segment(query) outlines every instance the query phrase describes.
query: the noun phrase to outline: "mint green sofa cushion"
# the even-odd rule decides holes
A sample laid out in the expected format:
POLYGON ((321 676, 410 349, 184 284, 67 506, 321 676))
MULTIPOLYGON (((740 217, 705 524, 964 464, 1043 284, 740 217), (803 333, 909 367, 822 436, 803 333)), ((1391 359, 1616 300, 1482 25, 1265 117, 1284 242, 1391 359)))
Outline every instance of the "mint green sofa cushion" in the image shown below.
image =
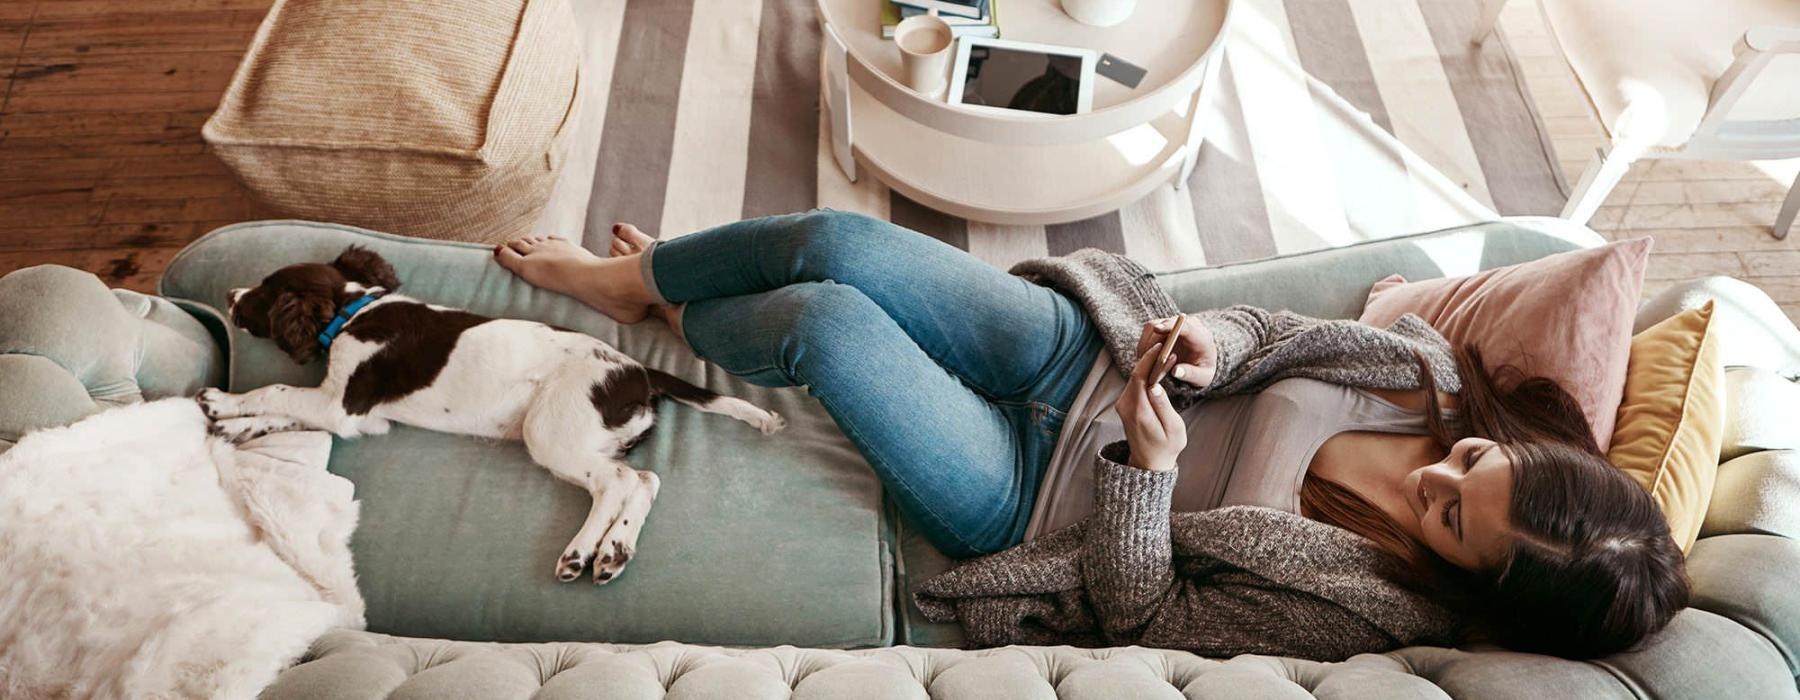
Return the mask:
MULTIPOLYGON (((371 630, 398 635, 475 640, 651 642, 668 638, 703 644, 851 647, 887 644, 893 639, 893 567, 879 484, 866 463, 804 389, 754 387, 700 361, 659 322, 622 327, 566 297, 531 288, 494 264, 488 247, 389 236, 347 227, 299 222, 260 222, 227 227, 207 235, 177 256, 161 281, 163 295, 222 308, 227 290, 247 286, 288 263, 329 260, 351 244, 365 245, 393 262, 408 296, 495 316, 539 320, 590 333, 651 366, 777 411, 790 421, 787 431, 767 437, 732 419, 664 403, 654 433, 627 456, 634 465, 658 472, 664 485, 639 542, 639 555, 622 577, 605 586, 554 581, 553 563, 587 513, 589 497, 530 462, 521 444, 493 442, 397 426, 389 435, 335 441, 330 470, 355 481, 363 515, 352 545, 371 630)), ((318 384, 323 364, 298 368, 268 342, 234 330, 230 385, 237 392, 276 382, 318 384)))

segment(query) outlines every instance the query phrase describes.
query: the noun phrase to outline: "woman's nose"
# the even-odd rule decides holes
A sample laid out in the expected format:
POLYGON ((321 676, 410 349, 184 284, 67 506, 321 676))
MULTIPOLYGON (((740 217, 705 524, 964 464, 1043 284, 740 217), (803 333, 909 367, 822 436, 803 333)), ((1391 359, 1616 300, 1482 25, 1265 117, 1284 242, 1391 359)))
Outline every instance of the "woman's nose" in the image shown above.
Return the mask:
POLYGON ((1423 472, 1421 476, 1422 486, 1431 502, 1435 502, 1445 494, 1454 492, 1458 481, 1462 478, 1462 472, 1460 466, 1449 460, 1446 465, 1434 465, 1423 472))

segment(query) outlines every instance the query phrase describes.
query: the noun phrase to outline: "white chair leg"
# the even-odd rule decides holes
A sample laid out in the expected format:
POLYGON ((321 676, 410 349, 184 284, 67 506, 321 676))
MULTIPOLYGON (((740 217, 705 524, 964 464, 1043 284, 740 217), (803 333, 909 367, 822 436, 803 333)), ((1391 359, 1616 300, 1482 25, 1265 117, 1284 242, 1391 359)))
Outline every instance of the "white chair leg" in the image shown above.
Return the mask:
POLYGON ((1785 239, 1793 227, 1797 214, 1800 214, 1800 175, 1797 175, 1784 201, 1773 228, 1773 235, 1778 239, 1785 239))
POLYGON ((1499 16, 1507 1, 1508 0, 1482 0, 1482 10, 1470 42, 1478 45, 1483 44, 1495 32, 1499 16))
POLYGON ((1635 159, 1635 152, 1613 146, 1598 149, 1576 185, 1562 213, 1562 217, 1575 223, 1585 225, 1624 176, 1635 159))

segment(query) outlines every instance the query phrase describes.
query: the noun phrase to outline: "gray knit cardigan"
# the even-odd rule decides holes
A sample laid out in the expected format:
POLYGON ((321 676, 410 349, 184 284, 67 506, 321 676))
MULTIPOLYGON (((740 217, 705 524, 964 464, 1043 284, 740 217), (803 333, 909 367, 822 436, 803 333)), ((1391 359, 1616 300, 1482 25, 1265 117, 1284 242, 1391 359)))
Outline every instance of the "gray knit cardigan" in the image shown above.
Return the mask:
MULTIPOLYGON (((1095 455, 1095 507, 1089 519, 1004 552, 973 559, 926 582, 915 594, 915 602, 930 621, 961 623, 971 644, 982 646, 1012 644, 1143 645, 1187 650, 1210 657, 1254 653, 1332 660, 1414 644, 1446 644, 1453 640, 1458 620, 1440 605, 1393 582, 1395 561, 1359 535, 1280 510, 1244 506, 1171 514, 1170 501, 1177 471, 1151 472, 1128 466, 1128 444, 1118 440, 1095 455)), ((1254 392, 1281 378, 1306 377, 1368 389, 1416 389, 1423 386, 1416 357, 1425 357, 1441 390, 1454 391, 1460 387, 1448 343, 1422 320, 1407 315, 1385 330, 1350 321, 1330 321, 1240 306, 1192 314, 1211 329, 1219 345, 1215 381, 1203 390, 1169 378, 1163 384, 1178 409, 1207 397, 1254 392)), ((1011 272, 1077 299, 1098 325, 1119 370, 1129 373, 1143 322, 1179 313, 1152 273, 1124 257, 1089 248, 1064 257, 1029 260, 1014 266, 1011 272)))

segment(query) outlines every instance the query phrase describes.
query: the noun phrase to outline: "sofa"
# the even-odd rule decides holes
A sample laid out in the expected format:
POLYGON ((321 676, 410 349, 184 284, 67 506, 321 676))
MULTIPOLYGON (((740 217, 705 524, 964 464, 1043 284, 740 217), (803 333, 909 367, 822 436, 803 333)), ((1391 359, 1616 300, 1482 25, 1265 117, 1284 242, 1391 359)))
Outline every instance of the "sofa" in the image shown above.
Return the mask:
MULTIPOLYGON (((1247 697, 1720 698, 1800 696, 1800 421, 1792 411, 1800 402, 1800 333, 1758 289, 1716 277, 1678 286, 1644 303, 1638 328, 1716 297, 1727 336, 1731 412, 1723 464, 1702 535, 1688 559, 1694 600, 1665 631, 1634 651, 1583 663, 1492 648, 1409 648, 1332 663, 1258 656, 1216 659, 1147 648, 1014 647, 963 651, 957 627, 926 622, 909 600, 915 585, 951 564, 897 516, 870 469, 806 389, 755 387, 699 360, 659 323, 621 326, 568 298, 532 288, 493 264, 487 247, 398 237, 338 225, 273 220, 228 226, 198 239, 172 261, 155 296, 107 289, 90 274, 55 266, 25 268, 0 278, 0 450, 33 428, 64 424, 112 405, 223 386, 238 392, 275 382, 317 383, 323 367, 294 365, 270 343, 229 328, 221 314, 226 294, 292 262, 329 260, 349 244, 368 246, 395 264, 407 295, 492 315, 545 321, 594 335, 647 364, 781 412, 791 427, 776 436, 764 436, 728 418, 663 404, 657 429, 628 459, 661 475, 663 487, 630 570, 606 587, 555 581, 552 563, 587 510, 587 496, 531 464, 521 446, 396 427, 389 435, 334 441, 330 470, 355 482, 363 516, 352 545, 367 610, 367 630, 333 630, 262 694, 269 698, 990 698, 1247 697)), ((1412 279, 1464 274, 1603 242, 1592 230, 1555 220, 1526 217, 1245 263, 1164 273, 1159 280, 1185 310, 1245 303, 1333 318, 1355 318, 1371 282, 1396 271, 1412 279)))

